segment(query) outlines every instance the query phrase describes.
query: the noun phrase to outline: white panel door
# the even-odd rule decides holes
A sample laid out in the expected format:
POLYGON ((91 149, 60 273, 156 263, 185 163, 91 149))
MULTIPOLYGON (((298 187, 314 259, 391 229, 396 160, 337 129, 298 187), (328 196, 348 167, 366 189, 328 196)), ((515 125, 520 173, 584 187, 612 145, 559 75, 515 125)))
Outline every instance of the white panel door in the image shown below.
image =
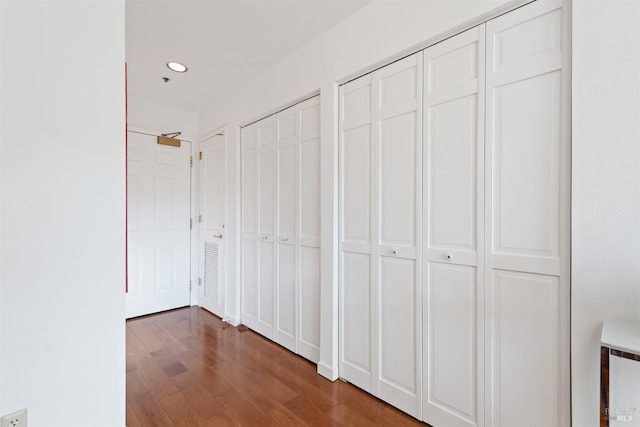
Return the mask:
POLYGON ((276 186, 276 158, 275 121, 273 115, 258 122, 260 134, 258 153, 258 169, 259 173, 258 188, 259 197, 258 210, 259 238, 258 249, 258 320, 257 331, 270 339, 275 339, 275 284, 276 276, 275 219, 276 202, 275 198, 276 186))
POLYGON ((421 412, 420 384, 422 367, 421 350, 422 335, 421 320, 421 270, 417 265, 421 254, 422 185, 422 54, 416 54, 376 71, 377 82, 375 99, 376 133, 374 139, 376 146, 376 189, 374 193, 375 246, 377 282, 377 310, 378 318, 377 345, 379 396, 413 416, 419 416, 421 412))
POLYGON ((299 186, 298 196, 299 204, 296 212, 299 226, 298 239, 299 251, 298 266, 299 270, 298 277, 299 282, 298 291, 298 353, 310 360, 317 363, 319 359, 320 349, 320 97, 316 96, 299 104, 298 109, 299 137, 298 164, 299 176, 298 180, 299 186))
POLYGON ((241 261, 242 287, 242 323, 273 340, 275 335, 274 323, 275 309, 275 242, 274 238, 275 226, 275 172, 276 168, 274 120, 270 117, 242 128, 242 257, 241 261))
POLYGON ((415 416, 421 414, 421 303, 420 274, 422 183, 421 103, 422 91, 421 54, 416 54, 341 86, 340 180, 341 236, 340 331, 341 335, 340 374, 345 379, 415 416))
POLYGON ((201 142, 201 167, 200 171, 201 183, 201 213, 199 218, 202 246, 200 251, 201 261, 201 273, 202 283, 200 289, 200 298, 201 306, 221 317, 225 316, 224 300, 225 266, 225 244, 226 188, 226 140, 224 134, 217 134, 212 138, 201 142))
POLYGON ((569 196, 561 190, 568 189, 569 165, 569 141, 562 137, 563 110, 562 73, 562 16, 561 1, 532 3, 487 23, 487 163, 486 246, 487 266, 486 279, 490 286, 487 293, 487 382, 486 386, 487 426, 569 426, 569 347, 568 324, 569 294, 568 267, 569 196))
POLYGON ((467 427, 484 425, 484 282, 482 258, 484 223, 483 201, 484 195, 484 104, 485 28, 481 25, 429 48, 424 51, 424 96, 425 152, 424 161, 426 197, 426 261, 424 315, 424 421, 435 426, 467 427))
POLYGON ((339 371, 340 376, 366 391, 373 393, 374 357, 374 320, 375 298, 371 281, 374 274, 372 260, 372 176, 373 124, 372 120, 373 86, 373 76, 369 74, 340 87, 340 113, 341 117, 340 150, 340 283, 339 309, 340 343, 339 371))
POLYGON ((156 144, 156 137, 129 131, 128 146, 128 291, 126 298, 126 314, 128 318, 190 305, 190 143, 182 141, 179 147, 156 144))
POLYGON ((319 361, 320 317, 320 123, 319 97, 316 96, 243 128, 242 133, 243 146, 242 229, 243 242, 242 257, 242 297, 243 323, 267 337, 315 362, 319 361))
POLYGON ((242 217, 241 221, 242 231, 241 266, 241 290, 242 294, 241 311, 241 323, 257 331, 258 305, 258 244, 259 240, 258 227, 258 149, 260 130, 257 124, 253 124, 242 129, 242 217))
POLYGON ((277 244, 278 250, 277 311, 276 341, 293 352, 297 352, 297 268, 296 244, 297 228, 297 196, 297 178, 298 125, 297 120, 298 110, 296 105, 276 114, 276 121, 278 164, 277 183, 278 187, 277 196, 277 244))

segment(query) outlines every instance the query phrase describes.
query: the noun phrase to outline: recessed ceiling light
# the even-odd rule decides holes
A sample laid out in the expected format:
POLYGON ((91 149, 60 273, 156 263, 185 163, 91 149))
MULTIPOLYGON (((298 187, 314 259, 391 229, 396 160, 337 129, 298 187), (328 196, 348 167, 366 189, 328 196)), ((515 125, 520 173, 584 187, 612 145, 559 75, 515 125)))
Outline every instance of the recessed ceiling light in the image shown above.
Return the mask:
POLYGON ((173 71, 180 73, 183 73, 187 71, 187 67, 183 64, 178 62, 170 62, 166 63, 167 67, 173 71))

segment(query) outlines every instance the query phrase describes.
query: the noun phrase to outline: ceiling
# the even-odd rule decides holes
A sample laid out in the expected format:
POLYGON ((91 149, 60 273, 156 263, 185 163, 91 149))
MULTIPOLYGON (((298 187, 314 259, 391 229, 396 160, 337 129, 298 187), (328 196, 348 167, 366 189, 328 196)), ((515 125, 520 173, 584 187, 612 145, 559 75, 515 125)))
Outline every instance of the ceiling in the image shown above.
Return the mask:
POLYGON ((206 111, 214 100, 229 94, 247 80, 283 59, 324 31, 365 5, 372 0, 126 0, 126 59, 128 66, 128 92, 130 96, 198 113, 206 111), (168 60, 181 62, 189 67, 188 73, 178 74, 165 67, 168 60), (165 84, 162 77, 167 77, 171 80, 165 84))

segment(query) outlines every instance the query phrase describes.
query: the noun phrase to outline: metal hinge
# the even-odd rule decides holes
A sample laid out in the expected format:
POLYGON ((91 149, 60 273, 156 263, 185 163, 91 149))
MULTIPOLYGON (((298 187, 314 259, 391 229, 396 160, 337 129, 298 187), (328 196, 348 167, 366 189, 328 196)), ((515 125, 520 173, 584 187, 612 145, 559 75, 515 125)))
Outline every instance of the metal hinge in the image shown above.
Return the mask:
POLYGON ((191 292, 192 288, 192 282, 190 279, 189 284, 189 289, 191 292))
POLYGON ((190 223, 190 229, 192 229, 192 221, 193 223, 192 218, 189 219, 190 223))
POLYGON ((202 286, 202 278, 198 278, 198 286, 202 286))
POLYGON ((201 223, 202 223, 203 219, 203 215, 199 215, 198 218, 198 222, 201 223))
POLYGON ((193 167, 193 156, 190 156, 190 167, 193 167))
POLYGON ((201 152, 199 152, 199 160, 202 160, 203 158, 203 153, 201 152))

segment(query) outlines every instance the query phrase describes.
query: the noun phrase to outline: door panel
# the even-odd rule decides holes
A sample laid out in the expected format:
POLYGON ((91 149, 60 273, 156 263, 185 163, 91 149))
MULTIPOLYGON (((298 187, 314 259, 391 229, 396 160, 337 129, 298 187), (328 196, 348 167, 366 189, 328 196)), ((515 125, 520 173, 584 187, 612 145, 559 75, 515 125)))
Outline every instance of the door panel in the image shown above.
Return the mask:
POLYGON ((300 268, 301 270, 299 307, 300 316, 299 345, 298 351, 301 355, 317 363, 319 361, 320 341, 320 258, 320 248, 301 246, 300 268))
POLYGON ((275 286, 274 280, 275 276, 274 266, 275 260, 275 248, 272 238, 263 239, 258 242, 259 253, 258 294, 258 332, 273 340, 275 339, 274 320, 275 298, 274 300, 275 286))
POLYGON ((348 83, 340 88, 341 117, 340 128, 340 199, 341 203, 340 280, 340 327, 341 341, 340 376, 418 418, 421 412, 419 379, 422 371, 420 359, 421 343, 419 308, 421 304, 420 271, 416 266, 421 254, 422 159, 421 128, 422 67, 421 54, 415 54, 348 83))
POLYGON ((258 297, 258 244, 257 240, 244 239, 242 243, 242 267, 241 271, 242 277, 242 323, 255 330, 257 330, 258 309, 257 305, 258 297))
POLYGON ((241 322, 257 331, 258 321, 258 297, 259 293, 258 256, 259 229, 258 225, 259 205, 258 181, 259 173, 259 163, 258 150, 260 135, 259 124, 255 123, 242 129, 242 145, 243 149, 242 156, 242 217, 241 284, 242 299, 241 306, 241 322))
POLYGON ((560 127, 561 39, 561 2, 546 2, 533 4, 492 21, 488 24, 489 56, 493 58, 487 72, 487 87, 491 92, 487 98, 488 144, 490 168, 493 172, 490 189, 491 203, 491 260, 494 268, 542 273, 556 275, 560 274, 560 177, 561 131, 560 127))
POLYGON ((243 153, 242 184, 242 230, 243 236, 245 235, 258 233, 258 160, 257 151, 253 150, 248 152, 243 153))
POLYGON ((475 267, 433 262, 429 262, 427 298, 428 304, 426 313, 428 329, 426 378, 428 378, 426 394, 427 411, 426 418, 431 425, 470 426, 482 424, 482 420, 478 418, 478 393, 483 390, 477 386, 482 376, 482 353, 478 352, 478 342, 483 338, 483 334, 478 334, 479 327, 477 304, 477 272, 475 267))
POLYGON ((297 249, 298 259, 296 264, 299 268, 297 275, 298 281, 297 312, 298 326, 298 353, 315 363, 319 361, 320 349, 320 208, 320 97, 316 96, 299 104, 299 151, 296 158, 298 168, 297 172, 299 187, 296 193, 299 200, 296 212, 298 223, 298 244, 297 249))
POLYGON ((278 246, 278 261, 277 308, 277 329, 276 342, 296 353, 296 310, 297 306, 296 302, 297 298, 296 285, 296 270, 295 265, 296 261, 295 250, 295 245, 288 243, 280 243, 278 246))
POLYGON ((372 318, 371 305, 372 299, 370 283, 371 259, 370 255, 344 252, 342 256, 342 283, 348 283, 348 286, 343 286, 341 294, 341 343, 340 347, 341 357, 341 363, 340 372, 342 376, 366 391, 372 392, 372 347, 371 343, 372 333, 372 318))
POLYGON ((275 152, 275 147, 272 145, 266 148, 262 148, 259 154, 259 225, 260 235, 274 236, 275 226, 274 216, 275 212, 275 170, 276 165, 275 152))
POLYGON ((487 298, 487 380, 486 391, 487 423, 495 426, 528 425, 570 426, 569 378, 569 294, 568 267, 569 199, 566 195, 569 187, 569 139, 563 136, 562 123, 568 123, 561 88, 564 81, 562 27, 562 1, 533 3, 487 23, 487 45, 488 55, 486 113, 487 119, 487 237, 487 298), (521 366, 535 366, 535 370, 521 370, 521 366))
POLYGON ((289 145, 278 148, 278 191, 277 195, 278 199, 277 213, 278 219, 278 234, 280 239, 286 239, 287 242, 292 243, 295 241, 296 231, 296 219, 297 214, 296 203, 296 145, 289 145))
POLYGON ((126 297, 126 314, 128 318, 190 305, 190 204, 190 143, 182 141, 180 147, 158 145, 155 136, 129 132, 128 177, 128 203, 129 207, 128 230, 129 291, 126 297))
POLYGON ((493 254, 502 256, 496 260, 495 267, 523 270, 537 271, 541 268, 548 274, 559 274, 559 180, 560 130, 559 126, 560 72, 556 71, 494 89, 493 106, 494 117, 493 162, 494 175, 493 190, 493 254), (540 265, 534 266, 517 261, 524 257, 531 261, 536 258, 540 265))
POLYGON ((296 173, 298 136, 298 106, 293 106, 281 112, 276 115, 277 131, 277 213, 277 242, 278 252, 277 256, 278 272, 276 285, 277 293, 276 311, 277 315, 276 336, 276 341, 293 352, 297 352, 297 330, 296 326, 297 312, 297 278, 296 241, 297 229, 296 218, 298 213, 296 195, 297 190, 296 173))
POLYGON ((414 111, 408 113, 381 120, 380 155, 381 168, 380 173, 381 234, 379 242, 383 245, 405 245, 415 249, 416 233, 416 186, 417 182, 416 167, 419 161, 416 155, 416 115, 414 111))
POLYGON ((421 362, 417 357, 419 350, 418 309, 420 305, 415 303, 419 301, 416 278, 417 273, 415 260, 399 259, 388 257, 380 257, 380 276, 379 337, 379 364, 380 398, 391 403, 408 413, 417 414, 418 375, 421 362))
POLYGON ((559 426, 559 358, 559 281, 557 277, 538 275, 525 273, 494 270, 492 281, 492 312, 490 325, 493 338, 492 342, 493 400, 492 415, 494 427, 520 426, 559 426), (536 367, 524 370, 523 367, 536 367))
POLYGON ((300 227, 301 243, 315 246, 319 246, 320 230, 320 138, 313 138, 311 139, 302 141, 300 147, 301 152, 300 175, 300 227))
POLYGON ((211 138, 201 142, 202 161, 200 163, 201 189, 201 201, 200 228, 202 245, 200 249, 201 271, 200 276, 203 280, 200 292, 200 305, 204 308, 221 317, 225 318, 225 278, 226 234, 225 225, 227 196, 226 191, 226 140, 224 134, 220 133, 211 138))
POLYGON ((454 249, 476 253, 477 247, 477 214, 476 210, 477 198, 477 164, 478 98, 476 93, 431 106, 428 113, 429 133, 428 141, 429 205, 429 249, 454 249))
POLYGON ((343 191, 342 202, 343 220, 342 229, 343 245, 358 244, 365 250, 369 249, 371 241, 370 235, 371 185, 370 159, 371 159, 370 143, 371 134, 369 125, 344 131, 342 153, 343 191))
POLYGON ((478 249, 483 249, 484 223, 484 124, 485 26, 480 25, 425 50, 425 183, 427 202, 426 222, 427 226, 427 274, 425 278, 424 351, 425 372, 424 377, 424 420, 430 424, 457 427, 484 426, 484 279, 483 255, 478 249))

